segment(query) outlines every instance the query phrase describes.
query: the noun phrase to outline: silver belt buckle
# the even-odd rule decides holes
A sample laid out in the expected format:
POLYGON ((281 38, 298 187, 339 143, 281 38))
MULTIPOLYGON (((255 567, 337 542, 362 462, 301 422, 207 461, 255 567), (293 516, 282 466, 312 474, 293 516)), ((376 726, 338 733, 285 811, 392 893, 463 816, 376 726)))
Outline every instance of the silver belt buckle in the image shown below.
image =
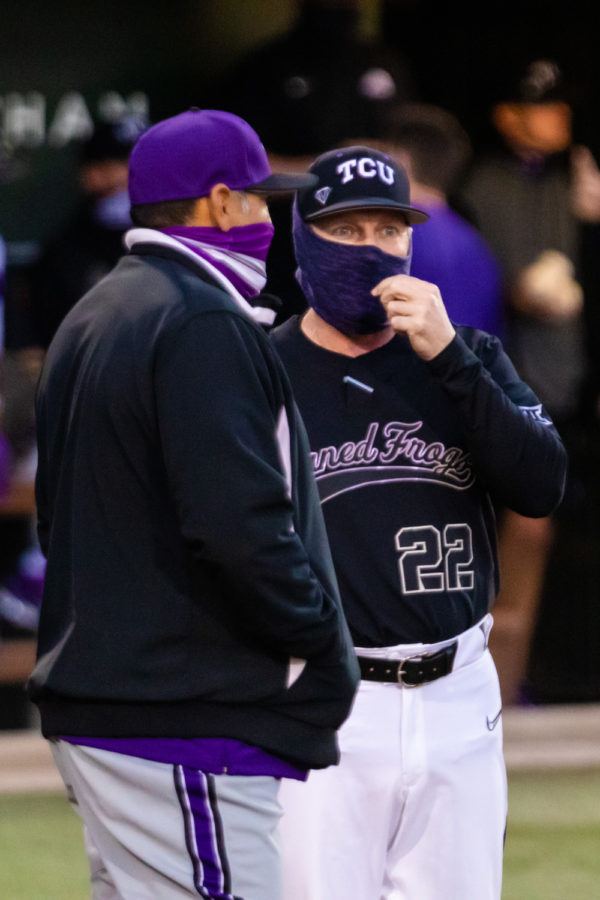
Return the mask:
POLYGON ((409 661, 416 660, 420 659, 422 658, 417 656, 400 659, 397 672, 397 680, 398 684, 406 688, 411 689, 421 686, 418 684, 411 684, 404 681, 403 676, 406 673, 404 669, 404 664, 409 661))

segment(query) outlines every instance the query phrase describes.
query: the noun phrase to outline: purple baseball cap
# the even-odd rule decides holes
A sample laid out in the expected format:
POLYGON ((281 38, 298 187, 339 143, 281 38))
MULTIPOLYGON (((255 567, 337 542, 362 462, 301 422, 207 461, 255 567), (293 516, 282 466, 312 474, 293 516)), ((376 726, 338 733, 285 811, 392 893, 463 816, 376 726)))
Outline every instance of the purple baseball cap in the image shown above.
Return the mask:
POLYGON ((132 205, 196 198, 207 196, 215 184, 224 183, 232 190, 252 191, 268 193, 289 193, 316 183, 317 177, 308 173, 272 174, 266 151, 256 132, 246 121, 234 114, 218 110, 192 108, 185 112, 159 122, 147 129, 136 142, 129 158, 129 194, 132 205))

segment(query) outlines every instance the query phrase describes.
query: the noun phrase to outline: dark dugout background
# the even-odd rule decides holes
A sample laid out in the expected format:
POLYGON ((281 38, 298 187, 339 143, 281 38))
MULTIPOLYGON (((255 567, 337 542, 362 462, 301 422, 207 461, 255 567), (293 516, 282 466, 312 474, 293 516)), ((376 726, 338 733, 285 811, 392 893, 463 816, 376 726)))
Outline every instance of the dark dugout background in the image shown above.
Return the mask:
MULTIPOLYGON (((44 238, 62 221, 72 201, 74 146, 92 117, 112 115, 121 108, 146 109, 152 122, 193 105, 210 106, 221 78, 242 56, 291 28, 302 0, 177 0, 169 5, 151 0, 86 4, 71 0, 2 0, 0 26, 0 232, 9 243, 13 259, 28 249, 14 245, 44 238)), ((600 148, 597 119, 599 71, 593 4, 557 2, 486 3, 473 15, 472 4, 429 2, 425 0, 363 0, 362 24, 365 35, 381 37, 405 60, 413 74, 416 92, 425 101, 448 107, 460 117, 476 143, 486 139, 488 105, 498 80, 514 62, 544 55, 556 58, 569 78, 576 116, 576 139, 600 148)))

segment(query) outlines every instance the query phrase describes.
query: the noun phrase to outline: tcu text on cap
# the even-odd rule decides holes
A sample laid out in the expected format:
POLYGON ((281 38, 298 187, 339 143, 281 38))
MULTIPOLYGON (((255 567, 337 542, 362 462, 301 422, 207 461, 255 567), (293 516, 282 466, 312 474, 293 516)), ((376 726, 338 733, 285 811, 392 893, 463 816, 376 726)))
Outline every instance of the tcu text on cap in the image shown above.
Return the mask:
POLYGON ((377 177, 386 184, 390 185, 394 183, 394 172, 392 167, 383 163, 382 161, 373 159, 369 157, 362 157, 360 158, 352 158, 345 161, 337 166, 336 172, 343 175, 341 183, 344 184, 354 179, 355 176, 354 169, 359 178, 372 178, 377 177))

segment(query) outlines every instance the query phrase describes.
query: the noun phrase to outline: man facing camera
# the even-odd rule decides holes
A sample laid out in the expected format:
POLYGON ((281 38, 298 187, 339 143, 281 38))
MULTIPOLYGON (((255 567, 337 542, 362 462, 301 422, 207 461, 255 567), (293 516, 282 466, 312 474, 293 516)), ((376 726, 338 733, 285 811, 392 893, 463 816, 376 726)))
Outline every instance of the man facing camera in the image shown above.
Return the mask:
POLYGON ((388 156, 368 147, 357 146, 326 152, 309 167, 319 183, 298 191, 292 222, 298 277, 310 309, 274 330, 272 338, 288 371, 309 438, 320 496, 344 607, 359 660, 362 679, 353 709, 340 731, 341 762, 337 768, 311 774, 306 785, 286 784, 282 793, 286 900, 447 900, 499 900, 507 797, 502 745, 501 700, 495 667, 487 647, 498 580, 492 498, 528 516, 546 516, 561 500, 566 464, 563 444, 539 400, 519 378, 496 337, 450 321, 437 286, 410 276, 412 225, 426 229, 427 215, 411 206, 406 172, 388 156))

